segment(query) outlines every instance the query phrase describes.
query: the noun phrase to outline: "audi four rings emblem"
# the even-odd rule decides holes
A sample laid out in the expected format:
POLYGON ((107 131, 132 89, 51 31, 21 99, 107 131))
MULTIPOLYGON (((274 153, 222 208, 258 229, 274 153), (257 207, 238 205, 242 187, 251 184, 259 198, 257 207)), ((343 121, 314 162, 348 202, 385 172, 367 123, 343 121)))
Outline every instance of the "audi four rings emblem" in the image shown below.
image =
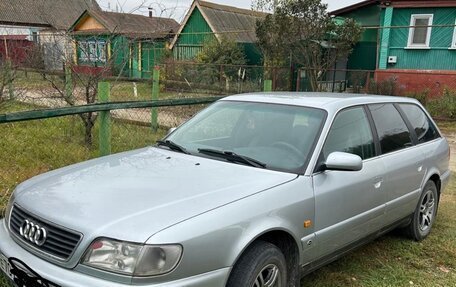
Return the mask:
POLYGON ((28 220, 25 220, 20 228, 20 235, 25 239, 33 243, 38 246, 42 246, 45 242, 47 238, 47 232, 45 228, 40 226, 40 225, 34 223, 27 219, 28 220))

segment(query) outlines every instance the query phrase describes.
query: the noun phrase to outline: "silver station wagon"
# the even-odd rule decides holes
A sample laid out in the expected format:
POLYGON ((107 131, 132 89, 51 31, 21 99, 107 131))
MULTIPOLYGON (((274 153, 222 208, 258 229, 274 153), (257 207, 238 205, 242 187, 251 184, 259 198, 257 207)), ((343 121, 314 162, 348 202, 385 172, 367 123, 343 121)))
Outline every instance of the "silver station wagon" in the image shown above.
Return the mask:
POLYGON ((404 98, 357 95, 274 93, 230 96, 215 103, 172 132, 154 146, 84 162, 38 176, 18 185, 8 205, 6 216, 0 223, 0 269, 18 286, 67 286, 76 287, 105 286, 110 287, 136 285, 147 286, 228 287, 299 286, 300 277, 337 258, 358 246, 395 228, 403 228, 413 240, 423 240, 428 236, 435 220, 440 196, 449 180, 449 145, 428 114, 416 100, 404 98))

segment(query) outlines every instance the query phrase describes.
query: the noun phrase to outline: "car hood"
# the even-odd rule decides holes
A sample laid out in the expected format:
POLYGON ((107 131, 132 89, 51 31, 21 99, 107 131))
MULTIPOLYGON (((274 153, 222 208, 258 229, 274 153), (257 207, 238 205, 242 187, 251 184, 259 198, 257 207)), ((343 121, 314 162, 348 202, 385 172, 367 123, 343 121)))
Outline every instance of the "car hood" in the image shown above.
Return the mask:
POLYGON ((295 179, 297 175, 261 169, 215 160, 177 153, 162 149, 151 147, 97 159, 74 165, 38 176, 23 183, 16 189, 16 203, 37 216, 54 223, 83 233, 85 238, 91 239, 104 236, 128 241, 145 242, 152 235, 170 226, 226 204, 295 179))

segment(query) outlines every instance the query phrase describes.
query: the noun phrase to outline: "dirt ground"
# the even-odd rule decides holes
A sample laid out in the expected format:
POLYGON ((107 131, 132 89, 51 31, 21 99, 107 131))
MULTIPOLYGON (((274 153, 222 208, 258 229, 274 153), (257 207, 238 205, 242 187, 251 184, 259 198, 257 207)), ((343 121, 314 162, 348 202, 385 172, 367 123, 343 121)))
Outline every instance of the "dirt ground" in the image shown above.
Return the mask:
MULTIPOLYGON (((451 131, 446 131, 444 130, 443 132, 448 141, 450 145, 451 150, 450 167, 453 172, 456 172, 456 132, 454 129, 451 131)), ((454 124, 456 125, 456 121, 454 124)))

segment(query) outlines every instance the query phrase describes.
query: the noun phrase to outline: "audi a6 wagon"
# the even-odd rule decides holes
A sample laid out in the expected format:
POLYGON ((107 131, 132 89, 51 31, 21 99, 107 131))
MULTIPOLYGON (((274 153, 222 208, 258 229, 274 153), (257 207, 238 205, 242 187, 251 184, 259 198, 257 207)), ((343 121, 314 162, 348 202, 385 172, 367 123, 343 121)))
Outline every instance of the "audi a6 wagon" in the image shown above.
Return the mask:
POLYGON ((0 221, 0 269, 17 286, 117 287, 134 285, 145 286, 227 287, 298 286, 302 276, 337 258, 358 246, 395 228, 403 228, 412 240, 423 240, 428 236, 435 221, 440 196, 449 180, 449 145, 430 116, 416 100, 406 98, 356 95, 274 93, 231 96, 216 102, 173 131, 153 146, 96 159, 70 166, 35 177, 19 185, 9 201, 5 218, 0 221))

